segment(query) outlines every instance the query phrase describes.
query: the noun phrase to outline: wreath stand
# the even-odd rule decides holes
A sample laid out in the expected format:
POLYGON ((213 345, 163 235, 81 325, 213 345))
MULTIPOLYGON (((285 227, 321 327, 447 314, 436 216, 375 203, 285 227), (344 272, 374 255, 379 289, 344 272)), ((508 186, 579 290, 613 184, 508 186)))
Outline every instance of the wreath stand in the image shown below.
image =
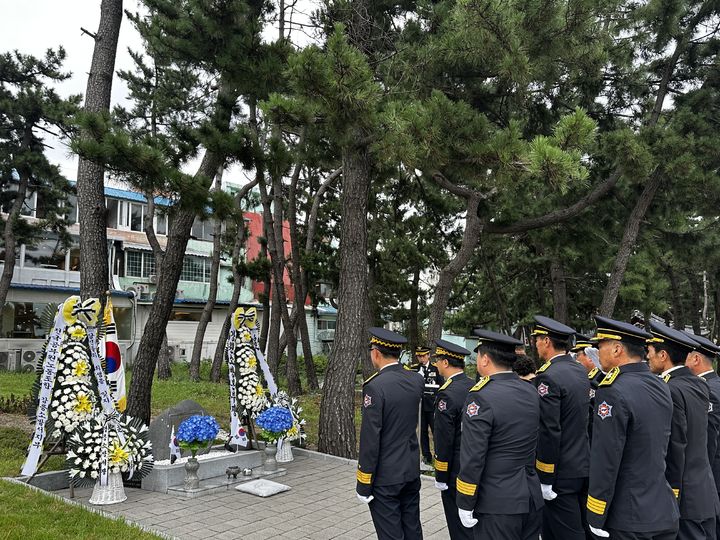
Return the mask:
MULTIPOLYGON (((43 467, 52 456, 59 455, 64 455, 67 453, 66 444, 66 435, 64 435, 55 441, 49 449, 44 449, 41 455, 41 458, 35 472, 29 477, 27 479, 25 483, 30 485, 35 476, 41 472, 43 467)), ((69 481, 69 497, 74 500, 74 485, 69 481)))

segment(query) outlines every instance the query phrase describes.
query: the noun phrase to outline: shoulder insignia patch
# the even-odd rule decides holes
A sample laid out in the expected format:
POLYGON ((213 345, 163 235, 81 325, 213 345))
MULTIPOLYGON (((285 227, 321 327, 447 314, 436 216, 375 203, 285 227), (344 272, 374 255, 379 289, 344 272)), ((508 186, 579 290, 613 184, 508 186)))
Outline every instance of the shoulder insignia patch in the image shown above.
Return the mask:
POLYGON ((442 412, 446 410, 447 408, 447 404, 446 400, 442 399, 438 401, 437 409, 442 412))
POLYGON ((472 391, 477 391, 481 389, 490 381, 490 377, 483 377, 469 390, 472 391))
POLYGON ((613 383, 620 373, 619 367, 614 367, 608 372, 604 378, 599 384, 599 386, 609 386, 613 383))
POLYGON ((376 373, 367 378, 363 383, 363 386, 368 383, 380 373, 378 372, 376 372, 376 373))
POLYGON ((667 383, 669 382, 671 378, 671 374, 667 374, 663 377, 662 378, 665 383, 667 383))
POLYGON ((590 380, 594 378, 598 372, 599 371, 598 368, 593 368, 588 374, 588 379, 590 379, 590 380))
POLYGON ((480 408, 478 404, 473 401, 471 403, 467 405, 466 414, 470 417, 476 416, 479 412, 480 408))
POLYGON ((372 404, 372 398, 371 396, 366 394, 364 397, 364 403, 363 403, 365 408, 370 407, 372 404))
POLYGON ((541 373, 548 369, 550 367, 551 363, 550 361, 546 361, 541 367, 537 369, 536 373, 541 373))
POLYGON ((449 386, 452 381, 451 377, 450 379, 446 379, 448 380, 439 388, 439 391, 441 391, 445 389, 449 386))
POLYGON ((612 410, 613 406, 608 404, 606 401, 603 401, 598 407, 597 415, 603 420, 608 417, 612 417, 612 410))
POLYGON ((548 385, 544 383, 540 383, 537 388, 537 392, 540 397, 544 397, 548 394, 550 390, 548 385))

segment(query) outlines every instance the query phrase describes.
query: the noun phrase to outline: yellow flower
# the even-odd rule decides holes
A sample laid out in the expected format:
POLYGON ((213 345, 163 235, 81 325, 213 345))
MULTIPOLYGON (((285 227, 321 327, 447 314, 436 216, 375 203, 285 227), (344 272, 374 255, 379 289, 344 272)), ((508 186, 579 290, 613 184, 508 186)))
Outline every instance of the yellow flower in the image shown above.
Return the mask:
POLYGON ((253 369, 256 367, 257 363, 257 358, 254 356, 256 355, 253 355, 249 357, 248 362, 248 367, 252 369, 253 369))
POLYGON ((73 374, 78 377, 80 377, 84 376, 88 374, 89 368, 88 363, 83 360, 79 360, 81 361, 78 361, 73 371, 73 374))
POLYGON ((298 429, 297 424, 294 424, 287 432, 286 436, 288 437, 292 437, 297 436, 299 432, 298 429))
POLYGON ((83 413, 90 414, 92 411, 92 404, 89 397, 85 394, 78 394, 74 408, 75 412, 79 413, 83 413))
POLYGON ((79 341, 80 340, 84 339, 86 336, 86 332, 83 328, 79 326, 75 326, 70 332, 70 336, 74 339, 79 341))
POLYGON ((255 391, 255 395, 259 397, 264 395, 264 390, 261 384, 257 384, 256 387, 255 391))
POLYGON ((129 452, 120 446, 119 441, 115 440, 112 447, 109 455, 109 459, 112 465, 119 465, 124 463, 128 461, 129 456, 129 452))

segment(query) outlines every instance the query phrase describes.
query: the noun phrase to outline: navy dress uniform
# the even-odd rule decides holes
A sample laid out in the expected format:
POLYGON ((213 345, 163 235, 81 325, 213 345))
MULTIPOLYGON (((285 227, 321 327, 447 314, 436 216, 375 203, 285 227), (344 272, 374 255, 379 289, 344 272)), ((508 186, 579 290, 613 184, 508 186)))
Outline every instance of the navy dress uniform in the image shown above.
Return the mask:
MULTIPOLYGON (((419 362, 410 366, 410 369, 419 373, 423 376, 425 385, 424 390, 420 415, 420 441, 422 456, 426 463, 432 463, 432 454, 430 449, 429 432, 434 432, 434 407, 436 395, 440 387, 444 383, 444 379, 440 376, 436 367, 428 361, 426 364, 419 362)), ((418 347, 416 350, 416 355, 428 355, 429 360, 430 347, 418 347)))
MULTIPOLYGON (((587 370, 568 354, 560 354, 548 360, 537 370, 535 382, 540 401, 540 421, 537 451, 536 466, 543 489, 547 492, 551 489, 557 496, 545 495, 546 501, 543 516, 542 536, 544 540, 585 540, 584 507, 589 465, 588 419, 590 402, 590 386, 587 370)), ((547 317, 537 316, 532 335, 549 337, 572 345, 576 333, 574 329, 547 317)))
MULTIPOLYGON (((417 373, 404 369, 400 363, 391 363, 366 380, 363 386, 362 416, 356 490, 360 497, 374 497, 369 503, 369 508, 379 540, 399 539, 410 540, 422 538, 419 511, 419 494, 420 486, 419 455, 416 431, 419 407, 423 391, 423 379, 417 373)), ((406 341, 403 336, 381 328, 370 328, 370 347, 378 349, 382 353, 397 357, 406 341)))
MULTIPOLYGON (((708 413, 710 404, 710 392, 707 382, 693 374, 684 364, 667 371, 663 379, 670 391, 673 404, 671 432, 666 458, 666 477, 679 503, 680 516, 678 540, 715 539, 715 517, 718 504, 718 496, 711 470, 707 450, 708 413)), ((648 339, 648 344, 668 347, 684 359, 697 345, 684 333, 660 323, 652 321, 649 328, 653 338, 648 339)))
MULTIPOLYGON (((708 454, 717 492, 720 494, 720 378, 714 370, 711 369, 699 375, 707 382, 710 392, 710 405, 708 419, 708 454)), ((720 347, 708 339, 703 336, 695 335, 689 335, 697 345, 695 350, 702 354, 710 361, 720 355, 720 347)), ((716 537, 720 538, 720 518, 716 513, 716 537)))
MULTIPOLYGON (((592 429, 596 390, 606 374, 597 367, 593 367, 588 373, 588 379, 590 384, 589 395, 588 433, 589 442, 592 443, 592 429)), ((576 334, 575 339, 575 345, 571 348, 571 352, 578 353, 590 347, 594 347, 595 343, 592 339, 581 334, 576 334)))
MULTIPOLYGON (((434 459, 435 477, 436 483, 444 484, 448 487, 441 492, 441 498, 451 540, 469 540, 473 538, 472 531, 461 524, 456 503, 456 481, 460 468, 461 427, 466 397, 474 382, 461 370, 446 379, 437 394, 435 402, 434 448, 435 452, 434 459)), ((436 340, 435 359, 446 359, 450 366, 463 369, 466 356, 470 354, 468 350, 453 343, 443 340, 436 340)))
MULTIPOLYGON (((537 392, 508 367, 507 371, 484 377, 470 389, 462 411, 462 436, 460 442, 460 468, 457 479, 457 505, 460 510, 471 511, 478 521, 473 528, 474 538, 500 540, 537 540, 541 525, 543 501, 538 477, 534 466, 540 408, 537 392)), ((474 333, 479 337, 478 349, 483 348, 513 356, 515 348, 520 342, 512 337, 486 330, 475 329, 474 333)))
MULTIPOLYGON (((651 373, 647 363, 638 360, 610 369, 596 391, 587 508, 587 519, 590 526, 608 532, 611 540, 671 540, 676 537, 679 515, 677 501, 664 475, 666 450, 669 442, 673 408, 669 389, 661 379, 651 373)), ((600 343, 601 363, 603 359, 603 341, 614 340, 623 342, 642 350, 649 335, 645 331, 630 324, 596 316, 597 328, 596 338, 600 343)))

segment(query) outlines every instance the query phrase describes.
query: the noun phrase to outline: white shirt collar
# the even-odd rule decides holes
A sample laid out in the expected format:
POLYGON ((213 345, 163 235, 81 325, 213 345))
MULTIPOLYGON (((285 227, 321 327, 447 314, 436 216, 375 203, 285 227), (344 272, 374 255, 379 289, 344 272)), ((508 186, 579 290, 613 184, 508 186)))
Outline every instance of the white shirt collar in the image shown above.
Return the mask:
POLYGON ((464 371, 460 371, 453 374, 448 377, 448 380, 458 375, 464 374, 464 371))
POLYGON ((511 370, 504 370, 506 371, 502 371, 494 373, 493 375, 508 373, 513 373, 513 371, 511 370))
POLYGON ((699 374, 698 376, 701 377, 703 377, 711 373, 713 373, 713 369, 709 370, 699 374))
POLYGON ((552 361, 552 360, 561 356, 563 356, 567 353, 561 353, 559 354, 558 354, 550 358, 548 361, 552 361))
POLYGON ((683 365, 677 365, 679 366, 674 366, 665 371, 661 374, 661 377, 665 377, 668 374, 674 371, 683 367, 686 367, 683 365))
POLYGON ((381 367, 379 371, 381 371, 387 367, 395 365, 397 365, 397 363, 391 363, 387 364, 385 366, 381 367))

